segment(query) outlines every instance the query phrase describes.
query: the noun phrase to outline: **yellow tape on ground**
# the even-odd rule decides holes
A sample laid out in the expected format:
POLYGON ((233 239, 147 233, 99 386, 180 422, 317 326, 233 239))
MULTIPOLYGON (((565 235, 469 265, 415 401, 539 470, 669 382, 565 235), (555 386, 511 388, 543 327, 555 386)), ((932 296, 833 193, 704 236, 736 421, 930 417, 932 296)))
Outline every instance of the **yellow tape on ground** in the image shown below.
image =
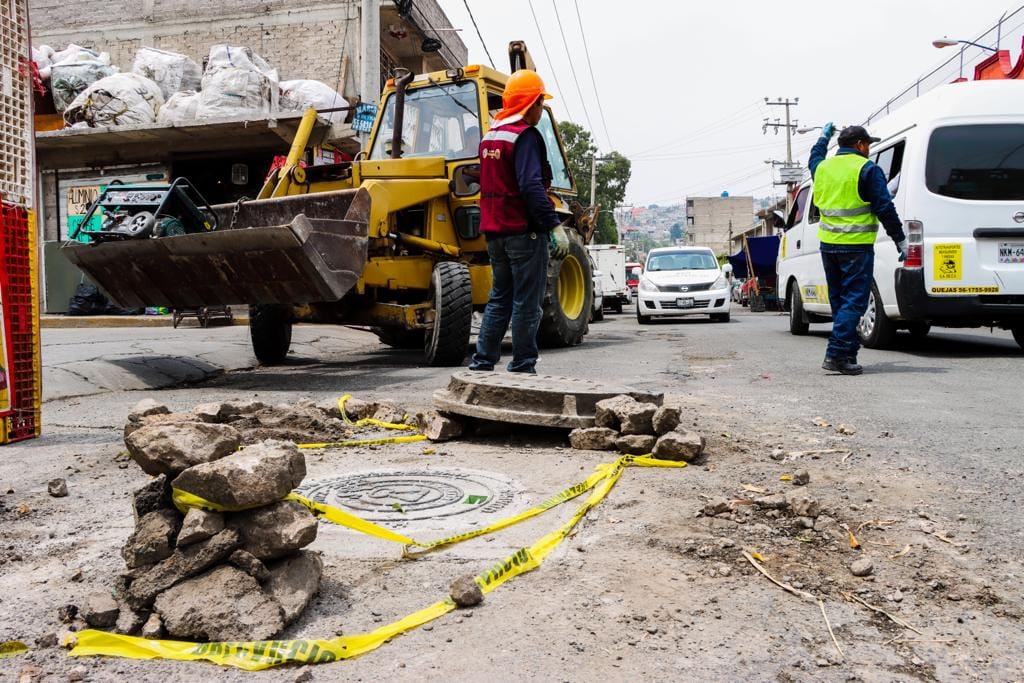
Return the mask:
POLYGON ((323 449, 338 448, 371 445, 376 445, 417 442, 428 439, 423 435, 412 435, 414 436, 386 437, 376 439, 358 440, 339 442, 309 443, 303 444, 297 444, 298 449, 323 449))
POLYGON ((29 651, 28 646, 19 641, 7 641, 3 642, 0 642, 0 659, 11 657, 22 654, 29 651))
MULTIPOLYGON (((194 661, 203 660, 249 670, 259 670, 285 663, 321 663, 354 657, 373 650, 395 636, 433 620, 453 610, 456 605, 447 597, 427 607, 369 633, 324 640, 261 641, 255 642, 193 643, 178 641, 150 640, 86 629, 77 634, 77 643, 70 656, 106 655, 142 659, 159 658, 194 661)), ((543 561, 572 531, 589 511, 607 496, 627 466, 684 468, 687 463, 661 460, 645 456, 622 456, 612 463, 599 465, 592 477, 544 502, 551 503, 547 510, 571 498, 558 499, 563 494, 590 483, 591 493, 564 524, 527 547, 521 549, 475 577, 482 590, 488 593, 515 577, 539 567, 543 561)), ((191 494, 175 491, 175 502, 187 500, 191 494)), ((411 540, 384 530, 399 542, 411 540)), ((578 496, 587 489, 583 489, 570 497, 578 496)))
POLYGON ((404 424, 389 423, 371 418, 363 418, 353 423, 348 417, 345 408, 345 403, 353 396, 346 394, 338 399, 338 406, 343 420, 349 425, 354 427, 371 426, 375 426, 393 430, 398 430, 415 431, 417 428, 413 426, 404 424))

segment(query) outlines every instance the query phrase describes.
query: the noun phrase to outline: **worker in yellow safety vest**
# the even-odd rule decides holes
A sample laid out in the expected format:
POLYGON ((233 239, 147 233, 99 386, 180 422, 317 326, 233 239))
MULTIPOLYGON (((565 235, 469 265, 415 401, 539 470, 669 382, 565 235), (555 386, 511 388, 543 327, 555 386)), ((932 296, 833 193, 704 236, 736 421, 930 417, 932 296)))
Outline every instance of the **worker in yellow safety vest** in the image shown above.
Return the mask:
POLYGON ((820 212, 818 235, 832 312, 833 326, 822 369, 847 375, 860 375, 864 370, 857 360, 860 341, 857 328, 868 307, 873 288, 874 246, 880 221, 899 250, 901 262, 905 257, 907 244, 901 221, 893 203, 884 171, 869 158, 871 144, 879 141, 860 126, 849 126, 841 131, 838 138, 839 148, 835 156, 826 159, 827 149, 835 128, 831 122, 825 125, 822 135, 811 150, 809 167, 814 183, 813 191, 814 201, 820 212))

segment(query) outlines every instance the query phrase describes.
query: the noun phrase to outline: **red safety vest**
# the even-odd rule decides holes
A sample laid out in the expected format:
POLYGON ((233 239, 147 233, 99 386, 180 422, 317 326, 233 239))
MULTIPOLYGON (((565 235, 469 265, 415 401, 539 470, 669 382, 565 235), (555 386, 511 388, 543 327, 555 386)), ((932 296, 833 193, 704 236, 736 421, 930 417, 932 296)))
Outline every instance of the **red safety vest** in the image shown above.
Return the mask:
MULTIPOLYGON (((521 196, 514 161, 514 148, 519 136, 531 126, 521 119, 490 129, 480 143, 481 175, 481 223, 480 228, 483 233, 497 235, 522 234, 533 229, 527 207, 521 196)), ((543 179, 545 188, 550 187, 552 173, 545 157, 543 167, 543 179)))

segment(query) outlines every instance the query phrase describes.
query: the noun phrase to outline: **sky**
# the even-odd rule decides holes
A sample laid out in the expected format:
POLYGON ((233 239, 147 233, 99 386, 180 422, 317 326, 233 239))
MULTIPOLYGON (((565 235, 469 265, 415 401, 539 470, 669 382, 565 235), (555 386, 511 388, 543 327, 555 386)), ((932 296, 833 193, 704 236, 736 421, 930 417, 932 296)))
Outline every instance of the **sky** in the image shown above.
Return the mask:
MULTIPOLYGON (((773 188, 766 159, 786 159, 786 134, 762 133, 764 118, 784 117, 783 107, 766 106, 765 99, 800 98, 791 115, 803 126, 857 124, 923 75, 960 51, 954 48, 935 49, 930 42, 942 36, 973 41, 1004 14, 1022 7, 1007 0, 864 0, 860 2, 778 3, 749 0, 698 2, 579 0, 438 0, 469 49, 469 63, 489 63, 467 11, 467 2, 498 70, 508 71, 507 43, 524 39, 554 99, 550 102, 558 119, 581 123, 595 134, 602 153, 615 150, 631 158, 633 165, 625 202, 639 206, 680 203, 686 196, 749 195, 767 198, 783 188, 773 188)), ((1023 10, 1005 21, 1003 46, 1016 61, 1024 31, 1023 10)), ((793 137, 794 159, 804 164, 818 131, 793 137)), ((968 63, 982 53, 972 47, 965 53, 968 63)), ((949 81, 959 74, 956 60, 949 81)))

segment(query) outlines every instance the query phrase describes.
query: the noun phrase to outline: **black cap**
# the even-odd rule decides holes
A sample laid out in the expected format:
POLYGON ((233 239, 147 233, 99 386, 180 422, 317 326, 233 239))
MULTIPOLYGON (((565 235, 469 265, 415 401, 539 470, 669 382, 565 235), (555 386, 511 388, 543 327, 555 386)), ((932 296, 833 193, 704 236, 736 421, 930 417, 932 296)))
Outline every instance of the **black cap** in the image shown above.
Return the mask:
POLYGON ((873 143, 878 143, 881 139, 876 137, 871 137, 864 127, 854 125, 846 127, 839 133, 838 140, 840 145, 852 144, 861 141, 867 141, 873 143))

